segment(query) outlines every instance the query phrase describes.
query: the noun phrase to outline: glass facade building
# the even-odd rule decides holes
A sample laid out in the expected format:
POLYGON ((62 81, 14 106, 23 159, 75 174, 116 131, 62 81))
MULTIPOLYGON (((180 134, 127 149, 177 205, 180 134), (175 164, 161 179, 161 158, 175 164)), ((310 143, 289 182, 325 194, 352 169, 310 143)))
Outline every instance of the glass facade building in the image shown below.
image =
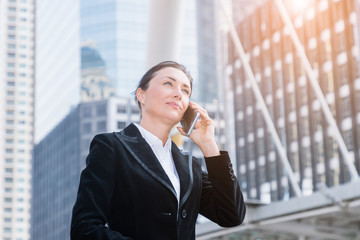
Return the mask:
MULTIPOLYGON (((115 89, 118 96, 123 96, 128 97, 135 89, 140 78, 145 70, 146 50, 147 28, 149 1, 142 0, 138 1, 122 0, 108 0, 104 1, 88 0, 80 0, 81 10, 80 18, 81 24, 81 44, 91 44, 103 59, 105 67, 105 71, 115 89)), ((83 63, 87 59, 82 59, 83 63)))
MULTIPOLYGON (((268 1, 246 18, 235 23, 238 34, 250 63, 256 80, 276 128, 278 134, 303 194, 308 195, 317 190, 318 183, 323 182, 330 187, 350 181, 350 175, 340 151, 332 130, 324 117, 320 105, 307 78, 304 66, 296 52, 275 4, 268 1)), ((353 156, 356 169, 360 170, 359 145, 360 129, 360 108, 359 104, 360 90, 358 26, 356 19, 356 1, 348 0, 307 1, 303 9, 287 7, 298 35, 303 45, 311 65, 317 76, 319 84, 331 110, 347 147, 353 156)), ((272 201, 285 200, 294 195, 276 149, 252 91, 250 81, 246 76, 244 69, 231 40, 229 46, 228 72, 234 92, 234 106, 238 167, 238 174, 242 187, 248 199, 257 199, 267 202, 272 201)))
POLYGON ((200 0, 196 2, 197 16, 197 33, 198 51, 199 73, 198 78, 200 91, 199 92, 199 101, 204 102, 212 102, 216 99, 218 99, 218 86, 219 68, 220 64, 218 64, 219 57, 218 46, 219 34, 217 34, 219 30, 217 20, 218 22, 218 13, 215 1, 200 0))

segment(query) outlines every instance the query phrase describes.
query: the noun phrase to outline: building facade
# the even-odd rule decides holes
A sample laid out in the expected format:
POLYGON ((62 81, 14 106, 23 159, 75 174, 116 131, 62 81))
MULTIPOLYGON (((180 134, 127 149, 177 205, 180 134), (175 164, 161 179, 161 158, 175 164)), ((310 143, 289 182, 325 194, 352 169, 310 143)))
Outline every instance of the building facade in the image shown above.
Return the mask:
MULTIPOLYGON (((303 194, 307 195, 317 190, 318 183, 323 182, 329 187, 350 181, 350 175, 340 151, 332 130, 329 126, 321 110, 320 103, 308 81, 303 63, 297 54, 275 4, 267 1, 245 19, 235 23, 237 32, 249 60, 253 72, 282 144, 285 148, 290 163, 303 194)), ((308 4, 296 7, 287 1, 287 9, 313 69, 317 76, 319 84, 335 119, 347 147, 353 156, 356 169, 360 171, 359 144, 360 107, 358 103, 360 98, 359 49, 359 42, 357 18, 357 1, 347 0, 320 0, 318 1, 304 1, 308 4)), ((287 199, 294 195, 276 149, 252 91, 250 81, 247 77, 234 45, 229 40, 229 64, 227 69, 234 95, 234 108, 238 166, 238 174, 242 187, 248 199, 257 199, 267 202, 287 199)))
POLYGON ((7 1, 0 1, 0 55, 2 56, 0 60, 0 238, 4 240, 25 240, 30 238, 30 211, 31 207, 30 203, 31 181, 31 153, 34 140, 34 72, 35 36, 34 32, 35 26, 35 2, 32 0, 9 0, 7 1))
POLYGON ((142 0, 138 1, 120 0, 96 1, 80 0, 81 11, 80 17, 81 27, 81 44, 91 44, 103 59, 105 67, 105 71, 115 89, 118 96, 128 97, 134 91, 142 73, 145 71, 147 28, 149 1, 142 0))
POLYGON ((219 99, 218 91, 219 93, 218 82, 219 72, 220 68, 217 66, 221 66, 218 61, 219 60, 218 43, 219 35, 217 34, 219 30, 218 25, 219 12, 216 7, 216 1, 200 0, 196 2, 197 31, 198 53, 199 70, 198 79, 199 83, 198 86, 201 90, 198 97, 200 102, 212 102, 219 99))

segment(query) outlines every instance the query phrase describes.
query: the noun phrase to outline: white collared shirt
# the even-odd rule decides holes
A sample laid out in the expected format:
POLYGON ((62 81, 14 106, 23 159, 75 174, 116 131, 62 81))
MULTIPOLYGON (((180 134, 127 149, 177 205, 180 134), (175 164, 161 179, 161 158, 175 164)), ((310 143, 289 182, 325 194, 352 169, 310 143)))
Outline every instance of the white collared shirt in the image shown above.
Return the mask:
POLYGON ((139 130, 142 136, 150 146, 165 172, 169 178, 175 190, 178 202, 179 202, 180 196, 180 182, 179 178, 173 159, 171 151, 171 142, 172 144, 170 137, 168 137, 167 141, 164 147, 161 140, 157 137, 136 123, 133 124, 139 129, 139 130))

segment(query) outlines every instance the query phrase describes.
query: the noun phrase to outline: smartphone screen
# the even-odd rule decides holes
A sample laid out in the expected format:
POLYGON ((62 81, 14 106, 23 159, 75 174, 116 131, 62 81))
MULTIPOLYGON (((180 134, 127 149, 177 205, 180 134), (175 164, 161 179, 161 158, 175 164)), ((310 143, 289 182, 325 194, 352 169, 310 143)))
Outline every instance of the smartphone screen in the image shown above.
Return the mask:
POLYGON ((190 107, 188 107, 183 116, 183 117, 180 122, 182 127, 188 137, 191 133, 191 132, 195 126, 196 121, 197 121, 201 114, 194 109, 190 107))

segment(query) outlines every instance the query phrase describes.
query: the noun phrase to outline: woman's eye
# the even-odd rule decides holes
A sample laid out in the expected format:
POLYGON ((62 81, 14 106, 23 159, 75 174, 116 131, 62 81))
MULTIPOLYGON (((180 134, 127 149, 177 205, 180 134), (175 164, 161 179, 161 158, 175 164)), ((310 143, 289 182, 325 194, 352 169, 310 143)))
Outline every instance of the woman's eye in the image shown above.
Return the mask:
POLYGON ((170 82, 165 82, 164 85, 167 85, 172 86, 172 83, 170 82))
POLYGON ((183 89, 183 92, 187 95, 189 95, 189 90, 185 89, 183 89))

